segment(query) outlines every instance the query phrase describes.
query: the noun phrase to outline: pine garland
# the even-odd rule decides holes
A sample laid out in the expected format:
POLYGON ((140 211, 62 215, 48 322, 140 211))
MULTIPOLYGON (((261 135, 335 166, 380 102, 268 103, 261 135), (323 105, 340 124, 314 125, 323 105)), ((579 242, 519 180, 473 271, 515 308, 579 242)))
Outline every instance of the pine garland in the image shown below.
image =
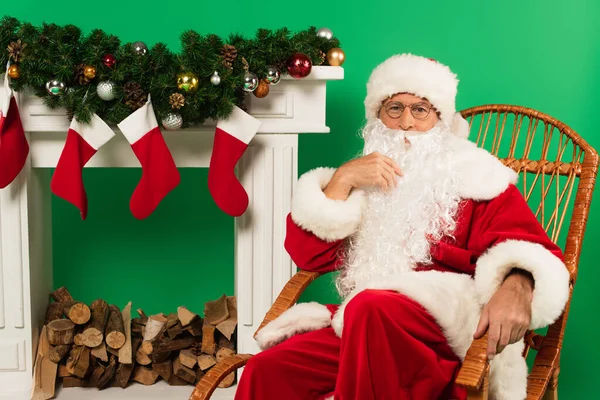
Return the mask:
POLYGON ((118 37, 97 29, 84 36, 80 28, 73 25, 62 26, 45 23, 40 27, 6 16, 0 22, 0 67, 13 62, 8 47, 20 40, 22 48, 19 55, 20 78, 11 80, 11 87, 16 91, 30 90, 35 96, 42 98, 49 108, 65 107, 79 122, 89 122, 94 112, 110 124, 116 124, 128 116, 139 102, 124 90, 125 86, 140 88, 146 96, 150 93, 156 116, 159 121, 169 113, 175 111, 182 115, 185 127, 203 123, 207 119, 220 119, 228 116, 234 104, 242 108, 247 94, 241 89, 245 72, 244 59, 249 70, 261 78, 265 77, 269 65, 276 66, 284 74, 286 60, 295 52, 305 53, 317 65, 331 48, 340 47, 338 38, 328 39, 318 36, 315 26, 293 34, 286 27, 276 30, 258 29, 252 40, 233 33, 226 41, 215 34, 201 35, 191 29, 180 34, 181 52, 177 54, 169 50, 165 44, 157 43, 144 55, 136 54, 130 42, 122 44, 118 37), (183 72, 193 72, 199 77, 199 88, 193 93, 178 90, 177 75, 183 72), (102 81, 116 82, 116 99, 106 102, 97 96, 96 87, 102 81), (46 90, 46 82, 54 79, 64 82, 68 89, 62 95, 50 95, 46 90), (87 83, 80 73, 81 64, 95 66, 97 75, 87 83), (110 69, 102 63, 103 54, 113 54, 116 58, 116 65, 110 69), (184 106, 174 110, 170 97, 174 94, 181 94, 184 106), (222 53, 225 45, 236 48, 230 55, 233 60, 229 67, 222 53), (216 70, 222 82, 215 86, 209 80, 216 70))

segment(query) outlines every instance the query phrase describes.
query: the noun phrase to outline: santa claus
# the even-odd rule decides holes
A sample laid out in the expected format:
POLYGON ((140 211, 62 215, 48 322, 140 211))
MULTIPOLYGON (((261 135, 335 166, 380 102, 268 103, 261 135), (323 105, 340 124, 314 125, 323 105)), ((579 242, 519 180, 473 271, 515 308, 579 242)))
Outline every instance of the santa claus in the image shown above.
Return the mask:
POLYGON ((491 360, 490 392, 493 399, 525 399, 527 367, 522 354, 525 331, 549 325, 560 316, 568 298, 569 276, 559 248, 550 240, 515 185, 518 176, 495 157, 468 140, 468 125, 454 109, 458 80, 448 67, 431 59, 405 54, 391 57, 374 70, 367 85, 363 154, 336 169, 318 168, 303 175, 298 182, 288 223, 285 246, 298 268, 322 272, 337 271, 335 284, 342 299, 341 306, 304 303, 294 306, 261 330, 256 338, 263 351, 249 360, 238 386, 236 400, 300 400, 333 398, 337 400, 466 399, 466 391, 453 383, 472 340, 489 333, 488 355, 491 360))

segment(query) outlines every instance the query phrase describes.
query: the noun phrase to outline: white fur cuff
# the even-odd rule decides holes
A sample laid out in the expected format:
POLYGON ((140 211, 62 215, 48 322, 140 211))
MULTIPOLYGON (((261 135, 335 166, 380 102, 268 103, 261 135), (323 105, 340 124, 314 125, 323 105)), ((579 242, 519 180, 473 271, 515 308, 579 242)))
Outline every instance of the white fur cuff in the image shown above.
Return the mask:
POLYGON ((569 296, 569 274, 567 268, 561 260, 540 244, 516 240, 508 240, 494 246, 479 258, 476 268, 475 279, 476 292, 479 300, 482 305, 487 303, 500 286, 509 272, 516 267, 530 272, 533 276, 535 284, 532 306, 532 317, 530 329, 537 329, 550 325, 560 316, 563 311, 569 296))
POLYGON ((331 324, 331 314, 328 308, 324 305, 314 302, 307 303, 299 303, 287 310, 260 330, 255 337, 256 342, 263 351, 274 346, 297 334, 320 329, 327 327, 331 324))
POLYGON ((363 191, 359 190, 354 190, 346 201, 330 199, 324 194, 323 190, 331 179, 336 169, 331 168, 317 168, 304 174, 298 181, 292 204, 291 215, 293 221, 300 227, 311 232, 321 239, 330 242, 346 238, 356 232, 361 221, 365 199, 363 191))

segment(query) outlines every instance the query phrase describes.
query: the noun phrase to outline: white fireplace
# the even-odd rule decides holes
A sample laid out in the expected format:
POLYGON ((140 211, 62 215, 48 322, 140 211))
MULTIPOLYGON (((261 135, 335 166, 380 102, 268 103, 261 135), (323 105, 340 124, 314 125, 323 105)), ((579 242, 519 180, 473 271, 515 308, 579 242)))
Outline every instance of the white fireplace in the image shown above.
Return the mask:
MULTIPOLYGON (((297 178, 298 133, 328 133, 329 129, 326 124, 326 81, 343 79, 344 72, 341 67, 314 67, 309 77, 297 80, 285 76, 263 100, 249 95, 249 112, 264 122, 238 166, 237 173, 249 196, 250 202, 247 212, 235 221, 235 293, 238 303, 238 353, 256 353, 258 349, 252 337, 278 293, 296 269, 284 248, 285 219, 290 209, 291 199, 297 178)), ((30 146, 30 155, 22 172, 11 185, 0 191, 0 398, 14 400, 29 399, 34 357, 52 285, 52 261, 50 169, 55 167, 63 148, 69 123, 64 110, 51 110, 39 98, 19 93, 17 98, 23 123, 30 146)), ((215 125, 206 124, 200 128, 162 132, 178 167, 208 168, 215 125)), ((107 398, 186 399, 193 387, 168 387, 157 383, 157 387, 146 387, 136 384, 128 389, 110 388, 104 390, 71 388, 57 391, 57 399, 107 398)), ((92 158, 86 167, 139 167, 139 163, 123 136, 119 133, 92 158)), ((233 388, 217 390, 214 399, 233 399, 233 388)))

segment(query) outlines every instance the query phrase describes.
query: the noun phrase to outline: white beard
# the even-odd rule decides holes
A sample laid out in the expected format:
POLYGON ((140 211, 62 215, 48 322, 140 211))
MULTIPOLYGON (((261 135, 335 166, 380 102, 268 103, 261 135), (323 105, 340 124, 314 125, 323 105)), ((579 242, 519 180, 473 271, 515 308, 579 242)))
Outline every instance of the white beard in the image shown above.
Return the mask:
POLYGON ((447 126, 441 122, 427 132, 417 132, 388 129, 379 119, 369 120, 363 131, 365 141, 364 156, 376 151, 393 159, 401 168, 403 176, 399 178, 397 188, 385 193, 379 187, 366 190, 367 204, 359 230, 349 240, 342 270, 336 282, 339 294, 344 298, 355 287, 359 288, 374 278, 382 278, 413 270, 418 265, 431 264, 430 246, 445 236, 451 236, 456 227, 455 219, 460 201, 457 189, 457 180, 452 172, 453 158, 447 144, 452 134, 447 126))

